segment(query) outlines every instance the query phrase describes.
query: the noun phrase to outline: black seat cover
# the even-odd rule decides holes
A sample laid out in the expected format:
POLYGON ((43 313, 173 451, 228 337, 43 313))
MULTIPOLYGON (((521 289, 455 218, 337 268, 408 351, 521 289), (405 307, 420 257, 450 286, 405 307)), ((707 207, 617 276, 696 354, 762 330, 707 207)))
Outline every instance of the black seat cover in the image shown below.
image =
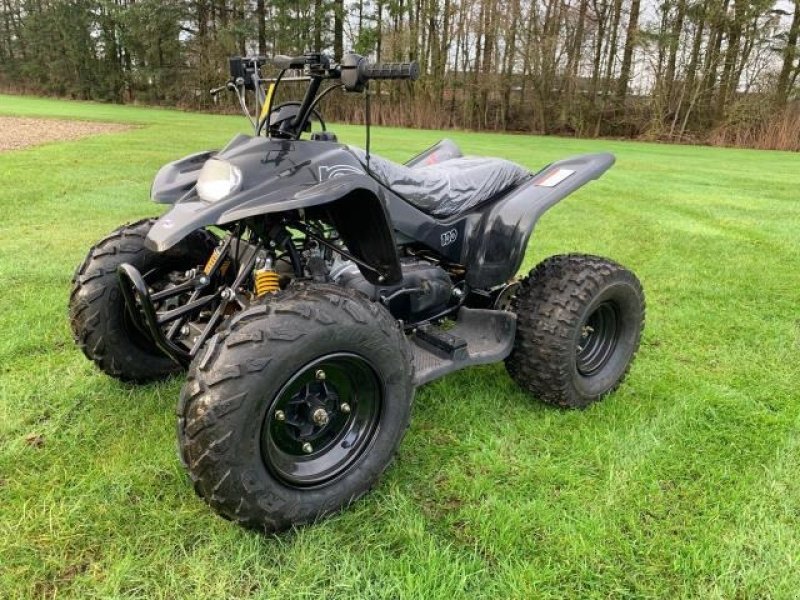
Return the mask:
MULTIPOLYGON (((480 157, 462 157, 450 158, 435 164, 411 167, 398 164, 371 153, 369 166, 371 174, 379 181, 422 211, 437 217, 448 217, 465 211, 486 201, 530 177, 530 171, 508 160, 480 157)), ((351 150, 364 165, 366 160, 364 150, 350 146, 351 150)))

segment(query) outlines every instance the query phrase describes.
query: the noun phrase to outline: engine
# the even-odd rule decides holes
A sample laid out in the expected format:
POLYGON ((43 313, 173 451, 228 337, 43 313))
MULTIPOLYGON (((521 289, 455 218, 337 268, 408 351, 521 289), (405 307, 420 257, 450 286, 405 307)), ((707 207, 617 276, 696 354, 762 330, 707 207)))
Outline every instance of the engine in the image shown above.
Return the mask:
POLYGON ((441 313, 448 305, 453 295, 453 283, 447 272, 438 266, 426 261, 413 258, 403 258, 401 262, 403 281, 395 285, 380 286, 369 283, 363 276, 357 266, 349 261, 336 263, 331 270, 330 276, 338 285, 360 291, 374 300, 381 300, 395 317, 409 323, 421 321, 441 313))

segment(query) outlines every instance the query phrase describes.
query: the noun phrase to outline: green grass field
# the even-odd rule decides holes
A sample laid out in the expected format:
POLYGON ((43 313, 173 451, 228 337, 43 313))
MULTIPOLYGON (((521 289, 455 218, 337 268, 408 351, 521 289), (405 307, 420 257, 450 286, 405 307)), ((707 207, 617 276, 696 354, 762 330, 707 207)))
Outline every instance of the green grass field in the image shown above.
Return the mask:
MULTIPOLYGON (((139 125, 128 131, 0 154, 0 597, 7 598, 563 598, 797 598, 800 594, 800 206, 800 158, 797 154, 619 142, 448 132, 469 153, 502 156, 535 169, 570 154, 606 150, 616 153, 619 163, 604 177, 551 210, 537 226, 524 269, 551 254, 575 250, 608 255, 638 272, 648 298, 648 321, 640 354, 625 384, 605 401, 583 412, 565 412, 542 405, 516 388, 500 364, 460 372, 418 390, 412 424, 396 461, 373 493, 343 514, 288 535, 264 538, 221 520, 195 497, 175 453, 174 408, 182 379, 133 388, 102 375, 73 347, 65 311, 72 272, 90 245, 119 224, 162 211, 147 199, 151 179, 160 164, 197 150, 219 146, 247 125, 243 118, 0 96, 0 114, 105 120, 139 125)), ((374 129, 372 151, 400 161, 445 135, 441 132, 374 129)), ((362 143, 361 128, 336 126, 341 140, 362 143)))

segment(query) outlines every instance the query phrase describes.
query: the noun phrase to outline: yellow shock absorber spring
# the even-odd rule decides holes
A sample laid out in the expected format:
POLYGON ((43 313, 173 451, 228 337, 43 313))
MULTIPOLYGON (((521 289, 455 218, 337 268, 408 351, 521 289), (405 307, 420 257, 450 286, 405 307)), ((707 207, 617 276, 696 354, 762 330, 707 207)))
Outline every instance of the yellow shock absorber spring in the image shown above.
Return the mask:
POLYGON ((216 247, 211 254, 208 259, 204 268, 204 271, 207 275, 211 273, 211 271, 217 262, 220 256, 221 252, 220 247, 216 247))
MULTIPOLYGON (((221 249, 219 246, 214 249, 212 253, 209 257, 203 270, 206 275, 210 274, 212 270, 218 261, 221 255, 221 249)), ((220 269, 219 270, 220 274, 224 276, 225 273, 229 264, 229 260, 226 259, 224 263, 220 265, 220 269)))
POLYGON ((254 271, 255 293, 257 297, 261 297, 268 293, 274 293, 280 290, 278 273, 272 267, 272 260, 268 258, 263 267, 254 271))

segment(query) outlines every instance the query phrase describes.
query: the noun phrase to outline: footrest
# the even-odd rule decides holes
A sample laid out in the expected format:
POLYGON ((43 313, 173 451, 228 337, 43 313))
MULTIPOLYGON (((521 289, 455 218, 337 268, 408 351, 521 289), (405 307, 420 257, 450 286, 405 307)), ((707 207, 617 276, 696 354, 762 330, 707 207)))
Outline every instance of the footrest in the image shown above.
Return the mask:
POLYGON ((446 357, 453 359, 462 359, 466 357, 467 351, 467 343, 464 339, 431 325, 426 325, 418 328, 415 335, 417 340, 421 341, 444 353, 446 357))
POLYGON ((446 331, 431 325, 420 327, 410 338, 414 354, 415 374, 414 385, 421 385, 468 366, 498 362, 507 357, 512 350, 516 329, 516 315, 510 312, 497 310, 461 308, 458 313, 454 327, 446 331))

